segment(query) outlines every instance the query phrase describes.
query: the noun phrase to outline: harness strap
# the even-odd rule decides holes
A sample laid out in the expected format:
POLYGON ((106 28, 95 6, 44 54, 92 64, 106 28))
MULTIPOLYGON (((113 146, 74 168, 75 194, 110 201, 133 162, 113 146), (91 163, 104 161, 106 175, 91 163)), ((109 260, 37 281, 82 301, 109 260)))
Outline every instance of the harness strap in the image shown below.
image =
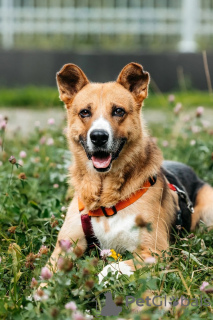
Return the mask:
POLYGON ((87 249, 91 249, 95 247, 95 244, 99 245, 98 240, 95 236, 93 230, 91 222, 91 217, 87 214, 85 215, 81 215, 81 220, 82 226, 85 236, 87 243, 87 249))
POLYGON ((174 191, 177 191, 176 187, 172 184, 168 183, 169 188, 174 191))
POLYGON ((171 190, 176 191, 178 195, 187 205, 188 210, 191 212, 191 215, 194 211, 193 205, 188 196, 186 192, 177 187, 176 185, 172 184, 169 183, 168 185, 171 190))

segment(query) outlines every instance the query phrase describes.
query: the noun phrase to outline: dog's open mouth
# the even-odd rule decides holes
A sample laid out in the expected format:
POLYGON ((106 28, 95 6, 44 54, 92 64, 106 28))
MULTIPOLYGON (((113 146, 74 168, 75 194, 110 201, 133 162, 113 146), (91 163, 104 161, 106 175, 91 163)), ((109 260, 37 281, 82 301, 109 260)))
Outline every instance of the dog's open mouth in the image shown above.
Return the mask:
POLYGON ((80 142, 84 149, 89 160, 91 160, 94 168, 99 172, 106 172, 110 170, 113 160, 117 159, 127 140, 126 138, 121 138, 116 141, 114 141, 113 148, 107 149, 101 148, 96 149, 98 150, 90 151, 88 148, 86 141, 81 136, 80 138, 80 142))
POLYGON ((112 154, 106 152, 100 151, 94 153, 91 158, 93 165, 96 169, 107 169, 110 165, 112 158, 112 154))

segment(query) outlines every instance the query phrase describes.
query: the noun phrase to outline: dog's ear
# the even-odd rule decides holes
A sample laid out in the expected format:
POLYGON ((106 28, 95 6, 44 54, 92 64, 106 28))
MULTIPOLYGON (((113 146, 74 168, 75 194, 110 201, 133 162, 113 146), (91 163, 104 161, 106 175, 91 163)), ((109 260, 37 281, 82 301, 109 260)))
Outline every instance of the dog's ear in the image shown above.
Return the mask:
POLYGON ((128 64, 122 69, 117 79, 117 82, 124 86, 124 87, 132 93, 137 103, 141 106, 142 101, 146 98, 148 93, 149 78, 149 73, 144 71, 142 65, 133 62, 128 64))
POLYGON ((56 76, 60 99, 68 106, 72 101, 74 97, 85 85, 89 83, 89 81, 84 73, 79 67, 74 64, 67 64, 62 67, 62 68, 57 74, 56 76))

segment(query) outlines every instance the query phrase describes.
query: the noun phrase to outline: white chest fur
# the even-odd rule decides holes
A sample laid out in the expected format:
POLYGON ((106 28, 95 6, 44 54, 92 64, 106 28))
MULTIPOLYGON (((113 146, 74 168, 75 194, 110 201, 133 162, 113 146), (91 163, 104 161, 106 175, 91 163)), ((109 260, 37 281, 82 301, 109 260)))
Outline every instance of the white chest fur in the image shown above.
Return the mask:
POLYGON ((136 215, 134 213, 130 214, 125 214, 124 209, 115 215, 111 217, 100 217, 97 221, 96 217, 91 219, 92 224, 95 235, 98 239, 101 247, 101 249, 114 249, 116 252, 121 253, 127 250, 131 252, 135 250, 139 243, 139 238, 140 232, 139 228, 135 228, 135 219, 136 215))

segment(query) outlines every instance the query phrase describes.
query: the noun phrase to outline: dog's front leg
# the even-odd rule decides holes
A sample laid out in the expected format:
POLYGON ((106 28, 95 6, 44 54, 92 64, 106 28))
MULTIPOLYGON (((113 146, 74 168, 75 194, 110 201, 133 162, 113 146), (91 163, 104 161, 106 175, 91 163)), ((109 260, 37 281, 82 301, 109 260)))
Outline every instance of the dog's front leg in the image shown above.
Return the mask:
POLYGON ((64 223, 59 233, 56 245, 54 250, 46 266, 53 272, 57 271, 57 264, 59 257, 62 253, 63 249, 59 242, 62 240, 69 240, 71 244, 71 250, 73 250, 79 258, 84 253, 87 247, 87 244, 83 230, 81 222, 81 215, 79 214, 78 205, 78 198, 75 196, 70 205, 68 209, 64 223), (72 247, 72 244, 74 244, 74 247, 72 247), (77 243, 76 247, 75 243, 77 243))
POLYGON ((113 275, 114 274, 117 272, 117 276, 124 274, 128 276, 130 276, 135 270, 133 262, 132 258, 131 260, 121 261, 112 263, 105 266, 102 271, 98 274, 99 282, 100 284, 102 281, 107 275, 110 271, 113 275))
POLYGON ((134 259, 124 260, 126 261, 120 261, 109 264, 105 266, 98 276, 99 278, 99 283, 101 283, 103 279, 107 276, 108 272, 110 272, 114 275, 117 271, 117 276, 124 274, 125 275, 129 276, 134 273, 134 271, 141 268, 147 263, 155 263, 156 261, 155 257, 151 255, 153 254, 151 253, 157 253, 159 256, 160 252, 154 250, 152 251, 145 247, 142 248, 138 249, 133 253, 134 259))

